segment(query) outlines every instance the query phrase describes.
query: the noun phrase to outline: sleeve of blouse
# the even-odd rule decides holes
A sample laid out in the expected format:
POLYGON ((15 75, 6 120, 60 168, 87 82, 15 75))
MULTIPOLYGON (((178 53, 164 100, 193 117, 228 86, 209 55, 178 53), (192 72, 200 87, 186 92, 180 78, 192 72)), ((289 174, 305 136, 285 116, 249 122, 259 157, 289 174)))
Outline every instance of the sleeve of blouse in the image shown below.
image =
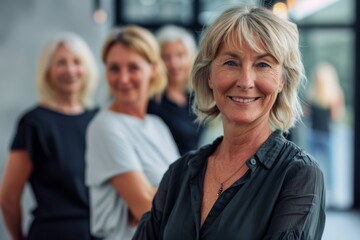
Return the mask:
POLYGON ((10 147, 11 150, 25 150, 31 152, 32 148, 32 144, 34 141, 35 136, 35 132, 33 128, 22 118, 18 123, 12 143, 10 147))
POLYGON ((152 208, 151 210, 143 215, 139 223, 135 234, 132 240, 145 240, 162 239, 163 230, 163 213, 166 202, 168 189, 170 174, 170 169, 164 175, 161 181, 158 189, 153 201, 152 208))
POLYGON ((10 146, 11 151, 17 150, 21 150, 26 151, 30 154, 30 158, 33 164, 41 164, 43 159, 44 159, 41 154, 45 154, 50 155, 50 151, 47 144, 46 140, 39 127, 29 116, 26 116, 21 118, 19 122, 13 138, 13 140, 10 146))
POLYGON ((111 122, 101 121, 97 121, 88 127, 86 138, 87 147, 86 152, 86 162, 87 166, 86 171, 86 183, 90 186, 103 184, 106 181, 115 176, 126 172, 135 171, 142 171, 142 166, 135 149, 128 139, 130 136, 126 135, 126 131, 121 128, 115 128, 111 122))
POLYGON ((284 182, 282 189, 279 196, 272 216, 271 223, 268 229, 266 237, 263 239, 275 239, 314 240, 321 239, 325 223, 325 197, 324 180, 322 172, 316 164, 310 162, 307 164, 294 164, 289 171, 284 182))

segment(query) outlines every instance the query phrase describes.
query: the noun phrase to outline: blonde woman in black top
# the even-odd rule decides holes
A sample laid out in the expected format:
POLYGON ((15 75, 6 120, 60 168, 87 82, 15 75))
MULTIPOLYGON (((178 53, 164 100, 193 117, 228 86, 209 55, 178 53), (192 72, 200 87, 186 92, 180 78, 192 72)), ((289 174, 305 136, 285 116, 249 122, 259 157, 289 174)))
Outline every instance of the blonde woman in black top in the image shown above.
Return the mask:
POLYGON ((84 240, 95 239, 90 235, 89 196, 88 189, 85 185, 85 134, 88 123, 97 112, 97 108, 92 107, 92 97, 98 80, 95 60, 89 47, 81 37, 72 33, 64 33, 49 41, 43 49, 39 60, 37 82, 40 99, 38 103, 21 116, 12 142, 7 164, 1 186, 0 197, 1 207, 5 222, 12 240, 50 240, 76 240, 80 239, 84 240), (33 218, 28 232, 23 234, 21 202, 22 193, 27 182, 29 182, 35 198, 36 206, 32 212, 33 218))
POLYGON ((193 98, 191 95, 191 90, 189 78, 190 73, 196 53, 196 43, 194 37, 190 32, 183 28, 175 25, 167 25, 158 30, 156 35, 160 46, 161 56, 165 64, 167 71, 167 86, 160 98, 153 98, 149 103, 148 112, 159 116, 168 126, 173 136, 181 155, 189 151, 198 149, 200 138, 203 128, 199 123, 195 122, 196 116, 191 109, 193 98))

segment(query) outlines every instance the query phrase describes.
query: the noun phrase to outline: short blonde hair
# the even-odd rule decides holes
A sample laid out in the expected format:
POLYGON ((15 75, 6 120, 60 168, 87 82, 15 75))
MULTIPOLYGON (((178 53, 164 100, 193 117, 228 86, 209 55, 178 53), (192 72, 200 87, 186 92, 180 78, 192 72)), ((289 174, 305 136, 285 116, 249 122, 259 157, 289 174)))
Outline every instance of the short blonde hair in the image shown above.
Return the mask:
POLYGON ((295 24, 287 20, 276 16, 269 10, 257 7, 232 7, 221 14, 206 30, 201 40, 199 52, 195 60, 191 78, 195 93, 194 110, 198 117, 197 120, 203 122, 214 118, 220 114, 215 102, 212 91, 208 85, 212 61, 216 58, 217 52, 221 43, 226 43, 241 47, 243 42, 245 42, 256 51, 260 51, 256 41, 259 40, 261 45, 282 65, 285 83, 282 91, 278 96, 270 112, 270 118, 269 123, 272 128, 286 132, 301 118, 302 112, 302 108, 298 94, 298 90, 301 82, 306 79, 303 65, 299 48, 299 35, 298 30, 295 24), (235 35, 236 41, 232 40, 235 35))
POLYGON ((78 57, 81 62, 85 68, 84 83, 84 87, 80 95, 80 99, 81 103, 88 107, 92 106, 93 104, 92 98, 98 83, 98 70, 96 62, 93 54, 86 42, 79 36, 73 33, 64 33, 55 37, 46 44, 43 49, 38 63, 37 76, 37 85, 39 96, 41 101, 49 103, 53 103, 54 99, 53 90, 49 83, 49 70, 52 59, 57 49, 62 45, 65 47, 78 57))
POLYGON ((154 64, 155 68, 155 72, 154 76, 151 80, 148 94, 150 98, 156 95, 160 96, 160 95, 165 88, 167 83, 166 72, 165 66, 161 58, 159 46, 154 36, 151 32, 146 29, 139 26, 133 25, 128 25, 128 26, 117 28, 112 31, 109 35, 104 44, 102 50, 102 60, 105 65, 106 59, 110 49, 116 44, 119 43, 135 51, 146 59, 149 63, 154 64))

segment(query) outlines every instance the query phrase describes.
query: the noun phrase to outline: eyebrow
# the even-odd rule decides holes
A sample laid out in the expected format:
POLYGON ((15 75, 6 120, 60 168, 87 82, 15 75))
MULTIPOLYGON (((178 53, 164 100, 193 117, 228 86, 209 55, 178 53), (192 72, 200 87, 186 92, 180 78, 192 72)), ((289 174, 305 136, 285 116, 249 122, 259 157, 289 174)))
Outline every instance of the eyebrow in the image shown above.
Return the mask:
MULTIPOLYGON (((276 61, 276 58, 272 55, 269 53, 265 53, 263 54, 258 55, 254 58, 257 59, 261 59, 266 57, 270 57, 276 61)), ((221 55, 227 55, 234 58, 238 58, 241 57, 237 54, 232 52, 225 52, 221 55)))

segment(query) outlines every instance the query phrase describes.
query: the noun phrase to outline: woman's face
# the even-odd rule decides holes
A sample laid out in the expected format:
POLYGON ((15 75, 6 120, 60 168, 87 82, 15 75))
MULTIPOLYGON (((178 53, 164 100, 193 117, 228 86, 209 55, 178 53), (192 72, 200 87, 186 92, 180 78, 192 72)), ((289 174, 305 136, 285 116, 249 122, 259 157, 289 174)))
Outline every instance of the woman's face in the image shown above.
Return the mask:
POLYGON ((185 46, 181 40, 177 40, 177 41, 162 43, 161 54, 167 69, 168 73, 167 72, 168 77, 169 85, 178 85, 182 86, 186 85, 188 81, 190 68, 192 63, 190 54, 185 46))
POLYGON ((52 58, 49 67, 48 74, 49 78, 49 83, 52 89, 59 94, 63 95, 67 95, 80 94, 84 86, 84 80, 85 68, 83 64, 79 58, 70 50, 63 45, 59 45, 52 58))
POLYGON ((154 69, 153 64, 149 63, 145 58, 134 50, 126 47, 122 44, 118 43, 111 47, 111 48, 108 52, 106 59, 106 77, 110 88, 116 102, 124 104, 133 104, 139 102, 148 102, 148 92, 151 80, 154 74, 154 69))
POLYGON ((212 61, 210 76, 208 82, 209 86, 212 90, 216 104, 220 111, 224 120, 230 122, 234 122, 237 124, 254 124, 255 127, 258 124, 268 124, 269 120, 269 113, 277 97, 278 93, 282 91, 284 82, 282 74, 282 67, 272 55, 268 53, 263 47, 260 47, 262 53, 257 53, 244 43, 242 47, 238 47, 230 46, 224 43, 220 46, 216 58, 212 61))

